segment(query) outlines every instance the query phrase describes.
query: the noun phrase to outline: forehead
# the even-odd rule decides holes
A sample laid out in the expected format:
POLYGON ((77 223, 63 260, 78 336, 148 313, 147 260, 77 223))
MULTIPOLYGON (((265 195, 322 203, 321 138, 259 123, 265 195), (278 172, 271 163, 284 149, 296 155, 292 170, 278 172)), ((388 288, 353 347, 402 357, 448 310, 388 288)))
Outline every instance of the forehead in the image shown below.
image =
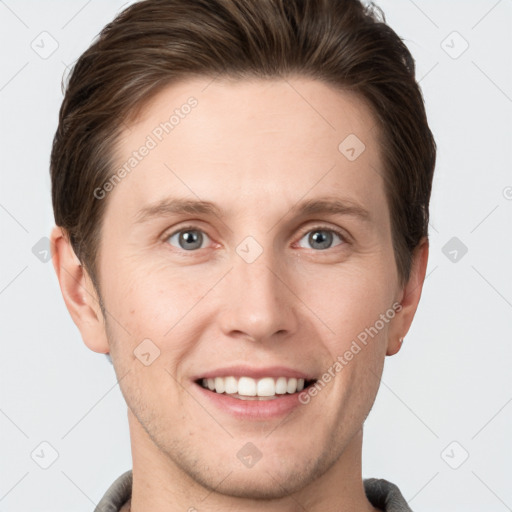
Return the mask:
POLYGON ((198 78, 171 85, 152 98, 144 107, 139 116, 120 137, 116 152, 116 169, 125 168, 125 176, 108 198, 114 204, 124 202, 130 211, 172 196, 188 197, 222 202, 224 210, 240 207, 249 208, 277 202, 290 206, 300 198, 311 199, 316 195, 336 194, 378 208, 382 206, 383 194, 382 166, 376 121, 365 101, 353 92, 341 91, 316 80, 296 77, 284 79, 261 79, 243 80, 198 78))

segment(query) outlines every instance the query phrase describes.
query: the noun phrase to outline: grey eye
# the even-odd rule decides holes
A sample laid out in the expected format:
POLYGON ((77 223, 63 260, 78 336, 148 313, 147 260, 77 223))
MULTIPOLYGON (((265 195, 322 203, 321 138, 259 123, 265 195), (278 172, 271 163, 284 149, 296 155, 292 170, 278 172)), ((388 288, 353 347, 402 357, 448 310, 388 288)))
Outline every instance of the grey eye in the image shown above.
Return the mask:
POLYGON ((330 248, 335 238, 343 242, 340 236, 335 231, 328 229, 317 229, 310 230, 301 240, 307 238, 307 242, 315 249, 324 250, 330 248))
POLYGON ((175 247, 188 251, 197 249, 201 248, 203 241, 208 238, 202 231, 195 229, 183 229, 178 231, 170 236, 168 238, 169 243, 175 247))

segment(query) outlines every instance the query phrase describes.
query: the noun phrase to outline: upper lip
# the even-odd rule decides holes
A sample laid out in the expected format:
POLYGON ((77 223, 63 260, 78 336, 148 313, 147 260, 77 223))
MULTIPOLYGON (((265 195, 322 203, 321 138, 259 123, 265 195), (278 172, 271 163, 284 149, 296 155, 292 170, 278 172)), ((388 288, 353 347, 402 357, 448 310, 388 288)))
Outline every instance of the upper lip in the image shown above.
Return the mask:
POLYGON ((273 366, 257 368, 241 365, 236 366, 224 367, 204 372, 194 377, 193 380, 205 379, 219 377, 226 377, 230 376, 237 377, 250 377, 256 379, 267 377, 272 377, 276 378, 280 377, 293 378, 308 380, 313 380, 316 378, 305 372, 291 368, 282 366, 273 366))

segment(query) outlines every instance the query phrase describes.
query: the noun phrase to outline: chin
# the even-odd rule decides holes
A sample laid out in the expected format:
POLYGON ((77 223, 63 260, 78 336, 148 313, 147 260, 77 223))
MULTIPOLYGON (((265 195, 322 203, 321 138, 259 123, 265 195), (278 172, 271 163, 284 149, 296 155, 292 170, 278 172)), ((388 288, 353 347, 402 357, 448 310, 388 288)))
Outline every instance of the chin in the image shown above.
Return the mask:
POLYGON ((192 481, 209 492, 231 497, 250 500, 277 500, 285 498, 307 487, 328 470, 335 461, 331 450, 327 450, 316 457, 311 457, 299 450, 295 450, 287 456, 281 455, 264 456, 251 467, 245 467, 235 456, 231 462, 226 455, 212 454, 206 458, 197 452, 191 456, 191 452, 181 452, 180 456, 176 457, 176 452, 168 454, 179 467, 181 471, 187 474, 192 481))
POLYGON ((304 487, 315 479, 313 468, 309 468, 306 472, 299 472, 296 467, 278 476, 271 471, 263 468, 257 471, 256 468, 242 469, 236 468, 222 476, 217 471, 213 479, 211 474, 195 474, 191 475, 199 484, 211 491, 221 495, 251 500, 276 500, 285 498, 304 487))

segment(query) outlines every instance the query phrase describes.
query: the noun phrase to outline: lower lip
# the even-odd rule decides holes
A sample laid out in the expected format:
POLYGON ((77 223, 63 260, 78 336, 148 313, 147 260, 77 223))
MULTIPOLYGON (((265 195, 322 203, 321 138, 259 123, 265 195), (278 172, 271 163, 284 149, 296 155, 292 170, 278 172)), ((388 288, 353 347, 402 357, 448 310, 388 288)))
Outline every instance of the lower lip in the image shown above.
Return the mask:
POLYGON ((202 395, 213 403, 216 407, 237 417, 247 419, 264 419, 275 418, 286 415, 302 404, 299 400, 299 393, 277 395, 278 398, 263 400, 246 400, 234 398, 226 394, 217 393, 203 387, 197 383, 194 384, 202 395))

